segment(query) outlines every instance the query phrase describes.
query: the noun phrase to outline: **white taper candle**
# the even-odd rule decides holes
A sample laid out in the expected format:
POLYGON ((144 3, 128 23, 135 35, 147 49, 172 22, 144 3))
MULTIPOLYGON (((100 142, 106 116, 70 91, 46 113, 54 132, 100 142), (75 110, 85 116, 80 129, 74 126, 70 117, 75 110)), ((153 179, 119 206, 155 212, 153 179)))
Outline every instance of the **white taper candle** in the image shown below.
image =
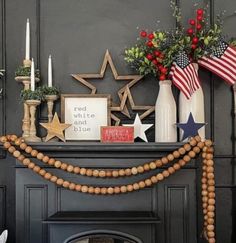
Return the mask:
POLYGON ((48 87, 52 87, 52 59, 51 55, 49 55, 48 62, 48 87))
POLYGON ((30 60, 30 24, 29 19, 27 19, 26 28, 26 47, 25 58, 26 60, 30 60))
POLYGON ((31 91, 35 91, 35 71, 34 60, 32 57, 31 68, 31 91))

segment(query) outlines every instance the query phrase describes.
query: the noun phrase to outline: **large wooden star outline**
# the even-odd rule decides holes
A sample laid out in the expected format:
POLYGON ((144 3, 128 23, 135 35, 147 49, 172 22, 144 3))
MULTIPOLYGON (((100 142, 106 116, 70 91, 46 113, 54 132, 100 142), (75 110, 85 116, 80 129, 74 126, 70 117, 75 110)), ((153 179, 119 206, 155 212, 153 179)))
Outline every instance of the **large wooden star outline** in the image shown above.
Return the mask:
MULTIPOLYGON (((81 83, 87 87, 91 90, 91 94, 96 94, 97 90, 97 88, 85 79, 103 79, 105 74, 106 69, 108 64, 110 65, 111 69, 113 75, 115 80, 125 80, 130 81, 128 84, 121 88, 118 92, 118 96, 120 100, 120 104, 118 105, 117 105, 113 103, 111 107, 111 111, 116 112, 120 112, 130 118, 130 115, 126 104, 128 100, 129 102, 132 110, 142 110, 146 111, 140 116, 141 120, 150 114, 155 110, 154 106, 139 106, 135 105, 130 89, 133 86, 143 78, 143 76, 141 75, 124 75, 120 76, 117 72, 110 54, 108 50, 106 50, 102 66, 101 67, 100 73, 94 74, 71 74, 73 78, 74 78, 81 83)), ((120 123, 120 119, 116 116, 113 114, 111 114, 111 119, 115 120, 115 125, 119 125, 120 123)))

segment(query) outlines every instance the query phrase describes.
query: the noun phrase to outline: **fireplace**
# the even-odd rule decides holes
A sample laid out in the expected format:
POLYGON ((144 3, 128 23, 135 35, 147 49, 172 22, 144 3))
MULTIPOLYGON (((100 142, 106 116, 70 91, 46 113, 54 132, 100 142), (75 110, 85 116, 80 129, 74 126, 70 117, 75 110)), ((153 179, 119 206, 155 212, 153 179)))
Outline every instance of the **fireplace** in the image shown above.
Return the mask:
POLYGON ((98 212, 74 212, 69 211, 65 212, 59 212, 51 216, 43 222, 48 226, 49 233, 49 237, 48 241, 51 243, 135 243, 158 242, 155 240, 156 228, 160 221, 159 217, 153 213, 149 212, 110 212, 112 211, 106 212, 102 211, 98 212))

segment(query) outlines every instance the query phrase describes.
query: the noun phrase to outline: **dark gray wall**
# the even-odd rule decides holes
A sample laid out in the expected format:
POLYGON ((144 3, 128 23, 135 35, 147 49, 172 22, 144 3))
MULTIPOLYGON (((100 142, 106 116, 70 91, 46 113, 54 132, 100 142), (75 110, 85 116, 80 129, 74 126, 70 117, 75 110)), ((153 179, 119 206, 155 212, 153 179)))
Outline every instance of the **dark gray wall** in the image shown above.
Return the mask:
MULTIPOLYGON (((169 1, 163 0, 125 0, 101 0, 97 1, 87 0, 0 0, 0 68, 6 69, 6 75, 0 82, 0 87, 4 87, 4 99, 0 99, 0 133, 21 133, 22 106, 19 102, 19 94, 22 87, 14 81, 14 71, 24 57, 25 39, 25 26, 26 18, 30 17, 32 33, 32 55, 41 71, 42 83, 46 83, 47 73, 47 58, 49 54, 53 54, 54 80, 55 84, 60 87, 63 93, 82 93, 88 91, 77 82, 70 77, 70 73, 83 72, 98 72, 106 49, 110 50, 119 74, 128 74, 132 72, 123 61, 123 49, 135 41, 139 31, 135 27, 152 29, 156 28, 156 21, 160 20, 160 28, 172 28, 175 24, 169 5, 169 1)), ((205 95, 206 119, 208 123, 207 130, 207 136, 215 141, 216 158, 217 206, 217 242, 235 242, 235 237, 232 233, 235 229, 235 180, 235 118, 233 114, 233 99, 232 90, 219 78, 201 69, 200 73, 205 95)), ((15 169, 15 161, 8 156, 1 160, 0 181, 0 228, 8 227, 10 231, 10 242, 24 242, 23 238, 15 240, 15 174, 17 170, 18 181, 23 183, 17 194, 31 192, 36 197, 44 197, 47 190, 46 183, 25 169, 15 169)), ((158 188, 158 193, 163 196, 158 199, 163 200, 165 194, 168 200, 168 192, 174 193, 176 200, 182 201, 188 187, 190 212, 194 212, 193 216, 187 211, 192 222, 190 226, 180 226, 183 228, 169 228, 172 233, 168 236, 160 232, 161 242, 174 242, 170 235, 179 235, 179 242, 189 242, 181 232, 187 232, 189 239, 197 239, 200 233, 200 227, 197 228, 200 216, 196 202, 196 177, 199 173, 194 165, 184 172, 186 177, 186 183, 181 175, 177 175, 158 188), (169 182, 174 188, 168 187, 169 182)), ((143 82, 136 85, 132 90, 135 100, 139 104, 154 104, 158 90, 158 81, 147 77, 143 82)), ((117 99, 115 91, 125 83, 113 81, 109 69, 104 81, 91 81, 97 85, 99 93, 110 93, 117 99)), ((212 0, 210 7, 211 21, 213 24, 216 14, 222 9, 226 9, 229 16, 236 8, 236 2, 232 0, 212 0)), ((186 20, 193 15, 191 10, 193 1, 185 0, 178 0, 186 20)), ((231 16, 225 22, 225 33, 231 36, 235 36, 235 17, 231 16)), ((115 166, 120 166, 116 159, 111 160, 118 155, 114 152, 106 163, 115 166)), ((158 212, 163 219, 167 203, 161 201, 158 212)), ((83 202, 91 201, 85 196, 64 192, 71 195, 72 200, 81 196, 83 202)), ((178 225, 178 221, 171 221, 176 219, 175 214, 167 216, 167 222, 174 222, 178 225)), ((45 110, 42 106, 39 116, 41 121, 45 120, 45 110)), ((58 209, 52 207, 45 212, 42 217, 49 215, 58 209)), ((141 193, 127 197, 125 203, 132 202, 132 197, 137 199, 141 193)), ((124 166, 129 166, 130 155, 128 151, 124 157, 129 161, 124 166)), ((20 213, 28 199, 24 200, 18 209, 20 213)), ((64 157, 72 158, 77 155, 68 153, 64 157)), ((155 154, 148 155, 143 161, 151 159, 155 154)), ((148 134, 152 140, 153 129, 148 134)), ((17 230, 22 233, 22 224, 17 230)), ((49 183, 48 188, 52 188, 56 189, 49 183)), ((147 121, 153 121, 153 115, 147 121)), ((68 209, 71 205, 63 204, 68 209)), ((44 242, 40 237, 38 242, 44 242)), ((5 156, 1 151, 0 156, 5 156)), ((102 165, 101 160, 97 165, 102 165)), ((59 105, 55 108, 59 111, 59 105)), ((80 160, 74 162, 80 164, 80 160)), ((44 206, 37 204, 39 208, 44 206)), ((187 219, 184 215, 181 219, 187 219)), ((160 229, 164 233, 164 228, 160 229)), ((88 162, 92 160, 88 158, 88 162)))

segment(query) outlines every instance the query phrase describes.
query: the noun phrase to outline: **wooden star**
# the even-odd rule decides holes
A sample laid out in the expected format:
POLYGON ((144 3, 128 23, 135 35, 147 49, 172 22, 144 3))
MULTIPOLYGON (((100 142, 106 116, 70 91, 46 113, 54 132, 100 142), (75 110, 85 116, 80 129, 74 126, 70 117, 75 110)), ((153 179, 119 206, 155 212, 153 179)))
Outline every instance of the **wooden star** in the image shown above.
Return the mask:
POLYGON ((60 121, 58 117, 57 113, 55 113, 53 119, 51 123, 40 123, 40 125, 47 129, 48 133, 46 138, 45 141, 46 142, 55 137, 56 137, 65 142, 65 139, 63 131, 72 125, 70 124, 60 123, 60 121))
MULTIPOLYGON (((118 105, 117 105, 113 103, 111 107, 111 111, 116 112, 120 112, 124 114, 126 116, 130 118, 130 114, 126 105, 128 99, 132 110, 142 110, 146 111, 140 116, 141 120, 155 110, 153 106, 137 106, 135 105, 131 94, 130 89, 133 86, 143 78, 143 76, 141 75, 124 75, 122 76, 118 75, 117 71, 115 67, 110 54, 108 50, 107 50, 104 57, 103 63, 99 74, 72 74, 72 78, 73 77, 78 81, 87 87, 91 90, 91 94, 95 94, 97 91, 96 87, 86 80, 87 79, 103 79, 108 64, 110 65, 112 72, 113 75, 115 80, 126 80, 130 82, 118 91, 118 96, 120 100, 120 104, 118 105)), ((112 114, 111 117, 115 121, 115 125, 119 125, 120 121, 120 120, 116 115, 112 114)))

